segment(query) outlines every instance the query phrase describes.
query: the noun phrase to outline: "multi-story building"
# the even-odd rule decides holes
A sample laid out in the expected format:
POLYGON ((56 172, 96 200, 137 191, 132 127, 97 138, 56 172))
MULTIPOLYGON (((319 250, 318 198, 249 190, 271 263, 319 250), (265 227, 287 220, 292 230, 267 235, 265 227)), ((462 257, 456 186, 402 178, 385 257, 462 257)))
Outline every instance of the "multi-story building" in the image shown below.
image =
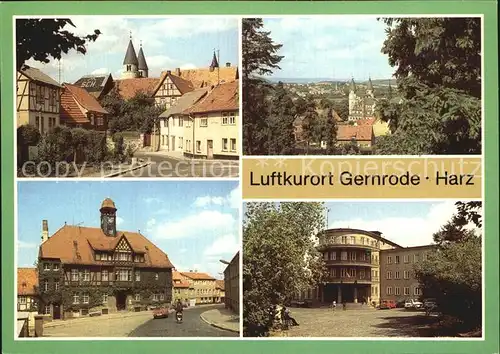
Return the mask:
POLYGON ((92 314, 97 312, 106 313, 122 310, 140 310, 159 305, 170 304, 172 297, 172 272, 173 266, 168 256, 141 233, 117 230, 117 209, 112 199, 106 198, 102 203, 100 210, 100 228, 64 225, 49 238, 48 223, 44 220, 42 231, 42 243, 39 250, 38 266, 39 282, 40 312, 51 316, 55 319, 92 314))
POLYGON ((224 261, 220 261, 228 265, 224 271, 224 275, 225 307, 239 314, 240 310, 240 291, 239 258, 239 253, 238 251, 230 262, 224 261))
POLYGON ((17 311, 37 311, 38 307, 37 291, 38 285, 38 279, 37 268, 17 268, 17 311))
POLYGON ((188 282, 194 290, 194 297, 196 300, 196 304, 214 303, 215 301, 214 297, 216 292, 216 279, 209 275, 205 273, 201 273, 196 271, 191 271, 187 272, 180 272, 180 275, 183 280, 188 282))
POLYGON ((420 246, 404 248, 398 248, 390 250, 385 250, 380 253, 380 267, 381 275, 380 288, 381 298, 385 300, 403 301, 407 299, 419 299, 422 295, 421 285, 415 276, 414 265, 426 259, 428 254, 435 249, 436 245, 427 245, 425 246, 420 246))
POLYGON ((62 86, 57 82, 39 70, 35 68, 25 66, 25 67, 18 71, 16 83, 17 89, 17 101, 16 105, 17 117, 17 127, 28 124, 33 125, 43 134, 60 125, 60 99, 62 86))
POLYGON ((313 303, 351 302, 355 303, 362 302, 379 304, 380 296, 380 251, 402 247, 397 244, 384 238, 380 232, 346 228, 327 229, 318 235, 319 239, 318 249, 322 254, 327 270, 327 276, 324 282, 313 288, 298 294, 298 300, 307 300, 313 303))
POLYGON ((218 303, 225 302, 225 295, 224 280, 216 280, 215 298, 215 302, 218 303))
POLYGON ((338 145, 355 144, 361 148, 370 148, 374 145, 375 137, 372 125, 361 125, 339 124, 337 128, 337 134, 336 139, 338 145))
POLYGON ((76 85, 64 84, 64 86, 61 97, 61 106, 60 110, 61 114, 61 123, 69 127, 78 127, 103 131, 107 131, 107 119, 108 113, 99 103, 96 98, 84 89, 76 85))
POLYGON ((214 158, 237 159, 239 155, 237 141, 239 134, 239 85, 237 80, 229 83, 224 83, 217 86, 190 108, 184 110, 185 117, 184 122, 184 155, 190 157, 194 156, 200 158, 210 159, 214 158))
POLYGON ((82 88, 83 88, 90 94, 94 97, 99 100, 105 96, 114 86, 114 82, 113 78, 111 74, 104 75, 86 75, 82 77, 73 84, 82 88))
POLYGON ((195 299, 195 288, 190 282, 185 280, 179 272, 173 270, 172 274, 173 286, 172 301, 174 304, 178 300, 186 304, 190 303, 190 299, 195 299))
POLYGON ((370 77, 367 89, 364 96, 359 96, 357 90, 354 79, 351 80, 349 96, 349 112, 348 121, 355 121, 361 119, 365 119, 368 117, 373 117, 375 113, 375 109, 376 101, 374 94, 372 82, 370 77))
POLYGON ((160 141, 157 150, 176 151, 182 154, 184 150, 184 122, 185 116, 182 112, 193 105, 206 95, 208 91, 206 88, 200 88, 186 93, 177 99, 177 101, 159 116, 160 141))

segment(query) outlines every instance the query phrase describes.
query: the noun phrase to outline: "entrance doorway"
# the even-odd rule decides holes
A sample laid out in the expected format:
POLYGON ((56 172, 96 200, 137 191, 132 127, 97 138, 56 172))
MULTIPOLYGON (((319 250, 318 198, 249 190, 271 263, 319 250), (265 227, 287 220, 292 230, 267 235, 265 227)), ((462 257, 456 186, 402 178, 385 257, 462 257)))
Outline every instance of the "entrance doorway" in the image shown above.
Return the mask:
POLYGON ((116 293, 116 303, 117 311, 125 310, 126 308, 126 293, 122 291, 120 291, 116 293))
POLYGON ((53 318, 54 320, 59 319, 61 319, 61 311, 60 304, 53 304, 53 318))
POLYGON ((207 159, 213 159, 213 140, 207 140, 207 159))

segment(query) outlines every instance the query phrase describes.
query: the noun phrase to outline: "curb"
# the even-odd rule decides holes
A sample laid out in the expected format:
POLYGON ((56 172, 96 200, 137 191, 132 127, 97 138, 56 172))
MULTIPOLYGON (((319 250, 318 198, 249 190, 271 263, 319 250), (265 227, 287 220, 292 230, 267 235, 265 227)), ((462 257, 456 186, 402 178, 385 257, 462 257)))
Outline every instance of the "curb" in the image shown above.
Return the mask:
POLYGON ((209 321, 203 317, 203 314, 200 314, 200 319, 211 326, 219 329, 235 333, 240 333, 240 331, 239 330, 235 330, 225 327, 221 326, 209 321))
POLYGON ((150 165, 150 162, 148 162, 141 165, 138 165, 134 167, 124 170, 118 171, 120 172, 115 172, 104 176, 104 178, 110 178, 118 176, 135 170, 146 167, 146 166, 150 165))
POLYGON ((161 157, 163 157, 171 159, 178 161, 192 161, 203 162, 201 161, 208 162, 206 161, 215 162, 228 162, 232 161, 236 162, 234 164, 235 166, 239 166, 240 159, 236 160, 228 159, 227 160, 221 159, 199 159, 201 158, 196 159, 175 157, 173 156, 161 154, 156 154, 155 152, 151 152, 148 154, 142 154, 145 155, 153 155, 161 157))

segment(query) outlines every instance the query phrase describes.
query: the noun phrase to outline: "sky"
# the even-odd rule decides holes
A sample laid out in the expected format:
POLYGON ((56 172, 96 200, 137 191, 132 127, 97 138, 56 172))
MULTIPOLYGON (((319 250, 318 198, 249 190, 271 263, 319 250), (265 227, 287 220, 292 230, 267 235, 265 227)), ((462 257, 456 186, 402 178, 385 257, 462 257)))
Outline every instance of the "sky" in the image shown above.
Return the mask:
MULTIPOLYGON (((139 52, 141 40, 149 70, 149 77, 159 77, 161 70, 187 69, 201 67, 209 67, 213 56, 214 49, 220 50, 220 65, 230 62, 234 66, 238 66, 239 50, 239 38, 238 19, 225 17, 186 17, 126 18, 119 16, 72 16, 71 19, 77 28, 68 25, 64 28, 78 35, 93 34, 95 29, 99 29, 101 34, 95 42, 89 42, 87 49, 87 54, 83 55, 73 50, 63 56, 61 67, 61 82, 74 82, 84 75, 111 73, 114 78, 119 78, 123 69, 122 65, 128 44, 131 30, 133 43, 137 54, 139 52)), ((30 60, 27 64, 40 69, 57 81, 59 77, 58 60, 53 60, 47 64, 30 60)))
POLYGON ((356 80, 367 80, 371 75, 371 79, 391 79, 394 69, 388 64, 388 57, 380 52, 386 36, 384 24, 372 16, 338 15, 340 16, 322 16, 307 18, 296 17, 268 18, 264 19, 264 30, 271 32, 270 36, 275 43, 283 45, 278 54, 285 56, 279 64, 282 70, 275 70, 271 78, 328 78, 349 80, 352 76, 356 80))
POLYGON ((445 223, 449 221, 456 211, 455 201, 428 201, 422 202, 390 201, 386 202, 331 202, 325 203, 325 207, 329 209, 327 221, 328 228, 350 228, 371 231, 380 231, 383 237, 403 247, 421 246, 433 243, 433 234, 438 231, 445 223))
POLYGON ((180 271, 196 270, 206 272, 219 279, 223 279, 223 272, 226 266, 219 259, 230 261, 240 248, 239 224, 240 190, 237 181, 200 181, 196 182, 184 181, 138 181, 74 182, 70 181, 56 182, 18 182, 18 246, 17 265, 23 267, 32 267, 36 259, 41 239, 42 220, 48 220, 49 235, 54 234, 64 223, 92 227, 100 227, 100 207, 103 200, 108 197, 114 201, 117 208, 117 230, 140 232, 166 253, 173 264, 180 271))

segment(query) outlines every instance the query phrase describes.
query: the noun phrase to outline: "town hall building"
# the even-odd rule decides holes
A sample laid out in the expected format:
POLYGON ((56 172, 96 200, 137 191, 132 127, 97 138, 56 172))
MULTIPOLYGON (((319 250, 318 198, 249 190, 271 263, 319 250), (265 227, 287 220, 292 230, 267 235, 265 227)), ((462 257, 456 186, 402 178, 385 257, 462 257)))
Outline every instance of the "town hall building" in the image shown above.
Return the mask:
POLYGON ((70 225, 66 224, 49 237, 48 223, 45 219, 42 224, 42 243, 39 249, 38 270, 39 312, 55 319, 60 319, 97 314, 105 314, 117 311, 138 311, 169 304, 172 298, 172 271, 174 267, 165 253, 139 232, 134 232, 117 230, 117 209, 112 199, 106 198, 99 209, 101 228, 70 225))

